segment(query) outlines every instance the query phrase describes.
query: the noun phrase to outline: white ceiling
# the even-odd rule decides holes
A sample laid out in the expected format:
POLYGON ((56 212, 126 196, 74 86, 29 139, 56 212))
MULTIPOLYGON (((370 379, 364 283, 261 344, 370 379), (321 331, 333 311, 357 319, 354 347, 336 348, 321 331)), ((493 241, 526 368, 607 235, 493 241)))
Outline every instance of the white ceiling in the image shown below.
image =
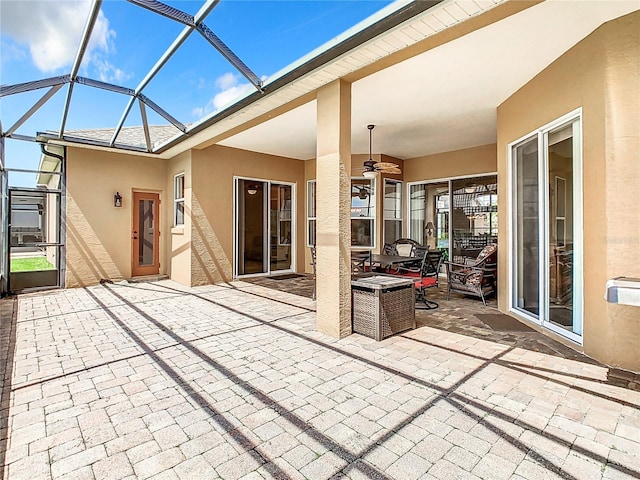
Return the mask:
MULTIPOLYGON (((553 61, 606 21, 624 15, 640 8, 640 0, 584 0, 580 1, 548 0, 508 18, 362 79, 352 84, 352 152, 368 153, 368 123, 377 125, 373 133, 373 151, 402 159, 494 143, 496 139, 496 108, 505 100, 553 61)), ((248 150, 300 159, 314 159, 316 150, 316 101, 304 105, 224 140, 220 144, 248 150)))

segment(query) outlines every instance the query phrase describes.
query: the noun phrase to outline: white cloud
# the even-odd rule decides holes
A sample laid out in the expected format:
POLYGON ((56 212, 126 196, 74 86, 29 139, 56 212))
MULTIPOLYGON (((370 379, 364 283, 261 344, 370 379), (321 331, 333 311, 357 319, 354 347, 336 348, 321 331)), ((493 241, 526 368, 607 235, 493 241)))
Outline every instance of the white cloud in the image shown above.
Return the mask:
POLYGON ((228 72, 223 75, 219 77, 215 80, 215 84, 218 89, 225 90, 231 88, 237 85, 238 82, 236 76, 232 72, 228 72))
MULTIPOLYGON (((214 82, 216 89, 221 90, 203 107, 197 107, 192 110, 193 117, 200 118, 214 112, 218 111, 255 90, 254 86, 248 82, 240 83, 241 76, 228 72, 218 77, 214 82)), ((267 79, 264 76, 262 80, 267 79)))
MULTIPOLYGON (((42 72, 51 73, 72 65, 75 59, 91 6, 91 0, 67 0, 45 1, 2 1, 1 6, 0 26, 3 36, 10 38, 16 42, 27 46, 34 65, 42 72)), ((112 65, 106 60, 106 56, 115 52, 114 43, 116 32, 109 27, 109 21, 101 10, 98 16, 84 59, 83 68, 95 67, 102 81, 117 81, 128 78, 126 74, 112 65)))

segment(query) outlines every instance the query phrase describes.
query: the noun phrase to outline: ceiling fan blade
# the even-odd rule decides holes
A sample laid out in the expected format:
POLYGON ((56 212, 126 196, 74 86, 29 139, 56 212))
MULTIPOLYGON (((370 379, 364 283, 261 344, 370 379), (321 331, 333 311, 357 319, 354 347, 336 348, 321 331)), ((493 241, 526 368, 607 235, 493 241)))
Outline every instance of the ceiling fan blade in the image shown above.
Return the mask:
POLYGON ((390 168, 399 168, 399 165, 393 163, 387 162, 378 162, 373 166, 378 170, 390 168))
POLYGON ((389 174, 402 174, 402 171, 398 168, 394 168, 389 168, 379 169, 378 171, 382 173, 389 174))

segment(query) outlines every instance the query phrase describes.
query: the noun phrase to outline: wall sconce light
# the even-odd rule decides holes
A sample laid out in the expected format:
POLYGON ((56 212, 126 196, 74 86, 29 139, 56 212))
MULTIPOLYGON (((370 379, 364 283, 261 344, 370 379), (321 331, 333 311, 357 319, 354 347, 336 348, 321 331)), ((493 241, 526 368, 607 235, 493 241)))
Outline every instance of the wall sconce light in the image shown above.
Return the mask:
POLYGON ((118 193, 120 192, 116 192, 116 193, 114 196, 114 207, 122 207, 122 196, 118 193))
POLYGON ((254 195, 257 193, 258 189, 259 188, 255 185, 249 185, 247 189, 247 193, 250 195, 254 195))
POLYGON ((425 229, 428 237, 429 237, 433 236, 434 230, 435 228, 433 222, 430 221, 426 223, 425 229))

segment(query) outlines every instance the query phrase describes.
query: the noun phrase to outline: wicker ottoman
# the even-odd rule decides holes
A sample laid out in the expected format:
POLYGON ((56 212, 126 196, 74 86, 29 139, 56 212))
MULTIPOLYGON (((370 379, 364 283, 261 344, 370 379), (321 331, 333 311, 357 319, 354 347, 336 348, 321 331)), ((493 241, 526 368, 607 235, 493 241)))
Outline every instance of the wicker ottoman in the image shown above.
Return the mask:
POLYGON ((352 323, 353 331, 379 341, 392 335, 415 327, 415 298, 413 284, 413 279, 397 278, 386 276, 374 276, 366 278, 352 280, 352 323))

